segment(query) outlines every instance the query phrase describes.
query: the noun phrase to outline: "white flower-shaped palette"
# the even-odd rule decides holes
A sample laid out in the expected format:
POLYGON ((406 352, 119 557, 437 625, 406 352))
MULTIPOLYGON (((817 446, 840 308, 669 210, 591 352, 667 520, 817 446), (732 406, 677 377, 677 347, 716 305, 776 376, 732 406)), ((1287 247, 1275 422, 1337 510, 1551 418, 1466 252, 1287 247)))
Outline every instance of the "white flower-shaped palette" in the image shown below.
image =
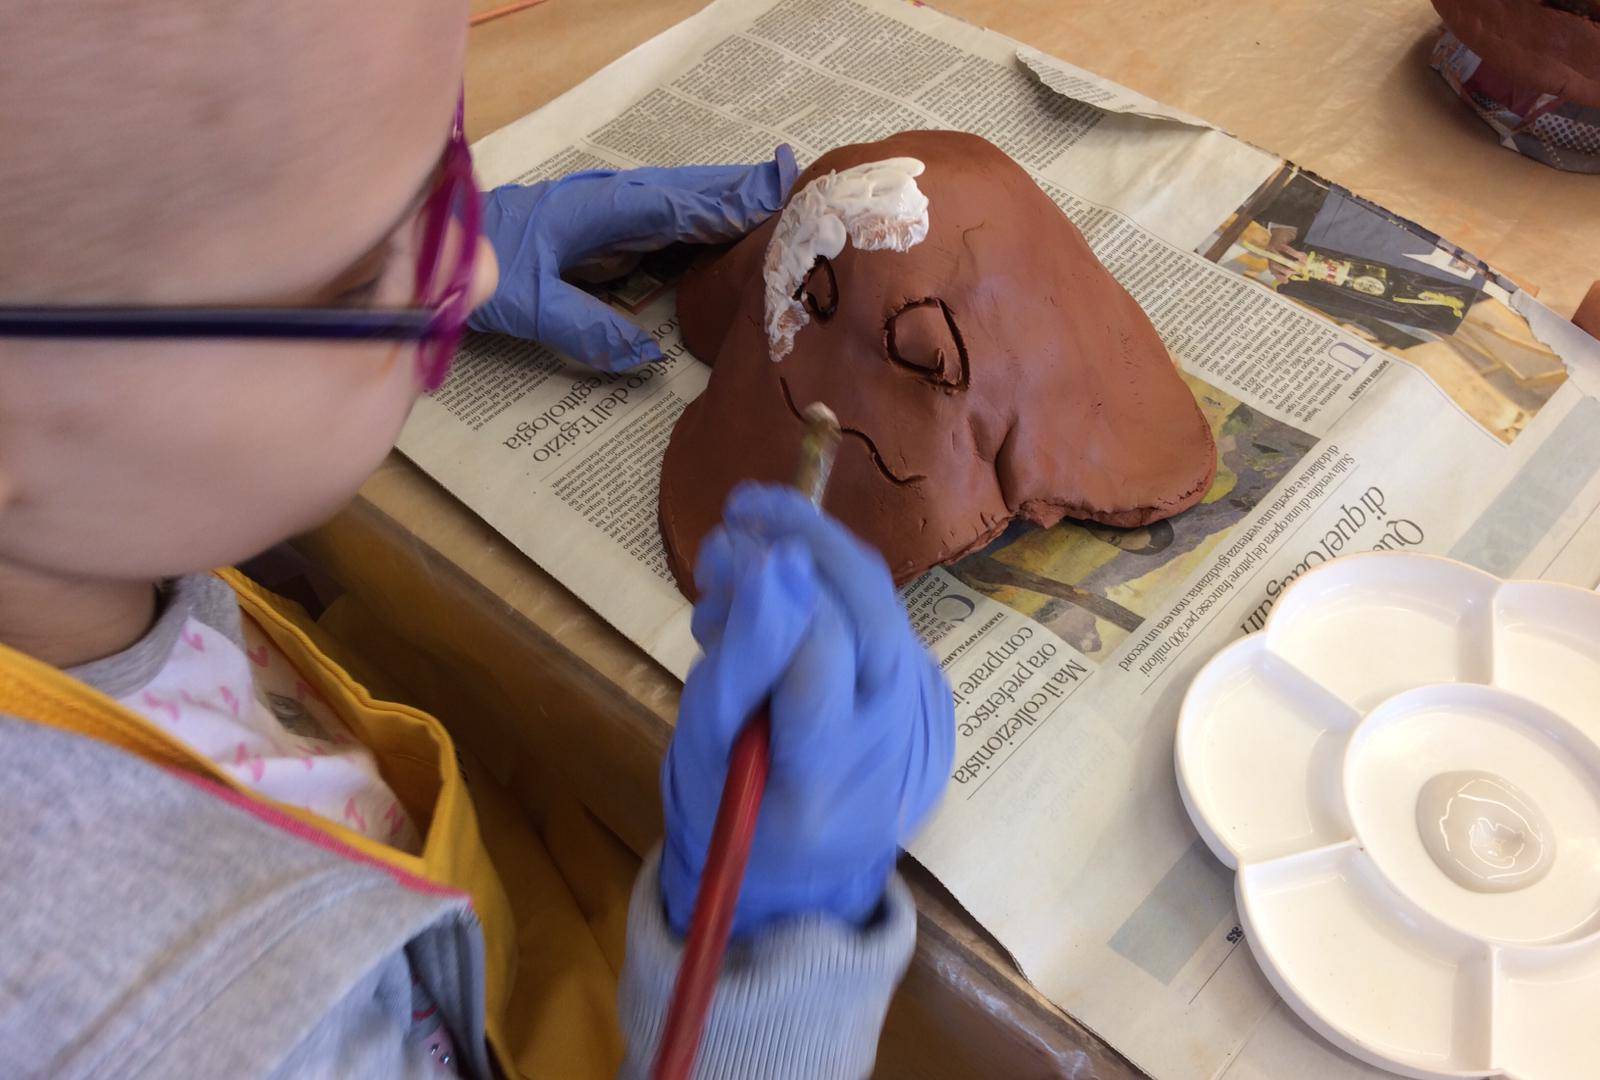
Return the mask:
POLYGON ((1198 674, 1183 703, 1176 743, 1177 776, 1188 812, 1215 855, 1235 870, 1238 909, 1254 956, 1281 996, 1318 1032, 1357 1057, 1412 1077, 1505 1077, 1545 1080, 1600 1076, 1600 594, 1552 583, 1508 582, 1447 559, 1382 553, 1345 557, 1304 575, 1280 598, 1263 630, 1224 649, 1198 674))

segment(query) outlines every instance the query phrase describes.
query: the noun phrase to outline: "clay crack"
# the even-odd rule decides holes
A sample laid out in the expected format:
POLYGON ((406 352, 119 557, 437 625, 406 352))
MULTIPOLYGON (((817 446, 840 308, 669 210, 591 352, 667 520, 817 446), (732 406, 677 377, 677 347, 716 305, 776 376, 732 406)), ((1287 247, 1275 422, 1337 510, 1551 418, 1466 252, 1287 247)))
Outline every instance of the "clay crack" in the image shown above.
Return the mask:
MULTIPOLYGON (((899 476, 888 467, 872 439, 865 433, 857 429, 841 424, 841 434, 860 440, 866 447, 874 464, 888 481, 897 485, 905 485, 915 483, 926 479, 926 474, 912 474, 903 478, 899 476)), ((802 425, 806 422, 801 410, 797 407, 785 378, 780 376, 779 383, 787 407, 802 425)))

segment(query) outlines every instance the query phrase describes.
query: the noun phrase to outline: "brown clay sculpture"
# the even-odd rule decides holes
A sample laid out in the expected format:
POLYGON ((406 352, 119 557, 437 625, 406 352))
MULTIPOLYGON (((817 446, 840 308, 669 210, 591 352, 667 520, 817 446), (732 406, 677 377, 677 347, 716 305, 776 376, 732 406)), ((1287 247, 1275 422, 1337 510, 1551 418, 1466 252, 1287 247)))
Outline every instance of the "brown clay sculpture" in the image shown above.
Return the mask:
POLYGON ((1147 316, 1095 258, 1079 232, 1020 166, 981 137, 957 132, 918 131, 827 152, 800 177, 786 209, 720 257, 685 276, 677 298, 682 334, 691 351, 714 367, 707 390, 681 414, 666 450, 660 488, 660 522, 672 573, 690 597, 697 546, 719 520, 727 494, 742 480, 791 483, 806 405, 819 400, 837 413, 844 433, 825 503, 827 510, 883 553, 898 583, 983 547, 1018 516, 1046 527, 1067 516, 1114 526, 1138 526, 1179 513, 1204 497, 1216 468, 1211 431, 1147 316))
POLYGON ((1585 106, 1600 107, 1600 0, 1433 0, 1433 5, 1447 27, 1486 64, 1492 66, 1500 82, 1531 97, 1541 93, 1585 106))

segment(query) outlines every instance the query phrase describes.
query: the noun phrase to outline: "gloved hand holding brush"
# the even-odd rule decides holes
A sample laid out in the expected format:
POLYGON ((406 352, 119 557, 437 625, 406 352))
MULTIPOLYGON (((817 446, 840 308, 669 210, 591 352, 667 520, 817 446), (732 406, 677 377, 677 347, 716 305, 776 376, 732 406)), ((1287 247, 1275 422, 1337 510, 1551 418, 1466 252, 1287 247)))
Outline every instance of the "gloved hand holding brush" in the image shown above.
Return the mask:
POLYGON ((705 654, 686 680, 677 727, 662 773, 667 833, 660 876, 669 923, 682 935, 690 919, 734 739, 760 703, 771 699, 771 769, 734 922, 734 938, 786 917, 820 912, 858 925, 870 919, 882 898, 899 849, 923 822, 943 791, 953 755, 954 721, 951 696, 938 665, 913 634, 882 558, 792 489, 746 485, 729 497, 724 524, 702 544, 696 574, 701 596, 692 629, 705 654))

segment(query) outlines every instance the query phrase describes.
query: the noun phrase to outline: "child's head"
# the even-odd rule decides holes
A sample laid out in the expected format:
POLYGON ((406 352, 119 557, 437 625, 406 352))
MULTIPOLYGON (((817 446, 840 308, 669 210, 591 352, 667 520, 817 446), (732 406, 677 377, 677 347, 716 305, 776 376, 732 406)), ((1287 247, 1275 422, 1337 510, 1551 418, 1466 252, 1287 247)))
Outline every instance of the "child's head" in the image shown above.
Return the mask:
MULTIPOLYGON (((411 300, 416 253, 415 212, 434 179, 457 99, 466 37, 466 4, 456 0, 93 0, 70 4, 13 5, 0 25, 0 304, 406 306, 411 300)), ((150 579, 235 561, 326 518, 348 498, 387 452, 419 390, 414 345, 197 341, 31 341, 0 338, 0 563, 64 577, 150 579)), ((493 256, 481 246, 478 300, 493 289, 493 256)))

